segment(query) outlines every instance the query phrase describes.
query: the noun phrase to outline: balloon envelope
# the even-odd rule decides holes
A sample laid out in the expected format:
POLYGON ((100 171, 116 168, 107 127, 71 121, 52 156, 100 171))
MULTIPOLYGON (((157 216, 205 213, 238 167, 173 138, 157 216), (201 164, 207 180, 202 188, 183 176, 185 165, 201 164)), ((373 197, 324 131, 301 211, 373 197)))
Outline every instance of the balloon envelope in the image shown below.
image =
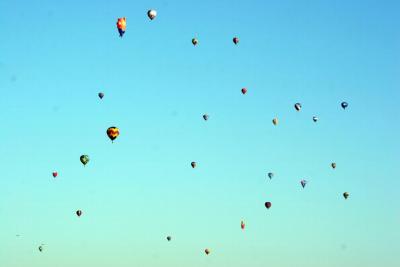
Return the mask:
POLYGON ((197 164, 196 162, 191 162, 192 169, 193 168, 195 168, 197 164))
POLYGON ((318 121, 318 117, 317 116, 313 116, 313 121, 316 122, 318 121))
POLYGON ((101 93, 98 93, 99 98, 102 99, 104 97, 104 93, 100 92, 101 93))
POLYGON ((148 17, 152 20, 157 16, 157 11, 155 10, 149 10, 147 13, 148 17))
POLYGON ((167 240, 170 241, 171 241, 171 236, 167 236, 167 240))
POLYGON ((274 173, 270 172, 269 171, 268 176, 271 180, 272 179, 274 175, 274 173))
POLYGON ((58 175, 58 173, 57 172, 53 172, 52 174, 55 179, 58 175))
POLYGON ((113 141, 119 136, 119 129, 116 127, 113 126, 108 128, 106 134, 107 132, 108 137, 113 141))
POLYGON ((210 115, 204 114, 203 117, 204 120, 208 120, 209 116, 210 115))
POLYGON ((332 162, 334 163, 331 163, 331 166, 334 170, 336 167, 336 163, 332 162))
POLYGON ((192 39, 192 43, 195 47, 198 43, 198 40, 195 38, 192 39))
POLYGON ((205 249, 205 253, 207 256, 210 252, 210 250, 209 249, 205 249))
POLYGON ((278 118, 274 118, 272 121, 272 123, 276 126, 278 123, 278 118))
POLYGON ((307 182, 306 180, 301 180, 300 182, 302 187, 304 188, 306 186, 307 182))
POLYGON ((117 23, 117 28, 120 36, 121 38, 124 34, 126 30, 126 18, 124 17, 122 18, 118 18, 117 23))
POLYGON ((265 206, 267 209, 271 208, 272 204, 271 202, 265 202, 265 206))
POLYGON ((238 37, 234 37, 233 40, 233 42, 236 46, 239 42, 239 38, 238 37))
POLYGON ((246 88, 242 88, 241 90, 242 94, 246 94, 247 93, 247 89, 246 88))
POLYGON ((301 109, 301 104, 300 103, 296 103, 294 106, 297 111, 300 111, 301 109))
POLYGON ((81 155, 80 158, 81 163, 85 166, 89 161, 90 160, 88 155, 81 155))
POLYGON ((82 214, 82 211, 81 210, 77 210, 76 213, 76 214, 79 218, 82 214))
POLYGON ((342 108, 345 109, 348 107, 348 103, 346 102, 342 102, 341 105, 342 108))
POLYGON ((344 198, 347 199, 348 199, 348 198, 350 194, 348 192, 344 192, 343 195, 344 198))

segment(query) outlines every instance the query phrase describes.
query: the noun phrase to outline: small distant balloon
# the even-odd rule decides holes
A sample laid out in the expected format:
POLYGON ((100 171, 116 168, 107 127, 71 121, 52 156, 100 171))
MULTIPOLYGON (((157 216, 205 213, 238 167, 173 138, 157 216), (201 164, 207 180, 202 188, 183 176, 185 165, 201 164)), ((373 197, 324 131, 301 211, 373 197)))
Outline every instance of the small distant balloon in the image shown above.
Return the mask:
POLYGON ((86 166, 86 165, 89 161, 90 160, 88 155, 81 155, 80 158, 81 163, 85 166, 86 166))
POLYGON ((243 220, 241 222, 241 229, 244 230, 245 228, 245 224, 243 220))
POLYGON ((55 179, 58 175, 58 173, 57 172, 53 172, 52 175, 55 179))
POLYGON ((272 179, 274 175, 274 173, 270 172, 268 174, 269 179, 272 179))
POLYGON ((265 207, 268 209, 270 209, 272 205, 272 203, 270 202, 265 202, 265 207))
POLYGON ((331 166, 334 170, 335 169, 337 165, 336 164, 334 161, 332 164, 331 162, 331 166))
POLYGON ((302 103, 296 103, 294 106, 296 110, 296 111, 300 111, 302 107, 301 104, 302 103))
POLYGON ((38 247, 38 249, 41 253, 44 249, 43 245, 42 244, 41 246, 38 247))
POLYGON ((100 92, 99 94, 98 92, 98 97, 101 99, 103 99, 104 95, 104 93, 100 92))
POLYGON ((341 105, 342 108, 345 109, 348 107, 348 103, 346 102, 342 102, 341 105))
POLYGON ((195 162, 191 162, 192 169, 193 167, 194 169, 197 165, 197 163, 195 162))
POLYGON ((157 15, 157 11, 155 10, 149 10, 147 13, 147 14, 150 19, 151 20, 155 19, 157 15))
POLYGON ((79 218, 82 214, 82 211, 81 210, 77 210, 76 213, 76 214, 79 218))
POLYGON ((348 192, 344 192, 343 195, 344 198, 347 199, 348 199, 348 198, 350 194, 348 192))
POLYGON ((243 95, 247 93, 247 89, 246 88, 242 88, 241 91, 243 95))
POLYGON ((272 123, 276 126, 278 123, 278 118, 274 118, 272 121, 272 123))
POLYGON ((313 121, 316 122, 317 122, 319 118, 317 116, 313 116, 313 121))
POLYGON ((203 118, 206 122, 209 118, 209 115, 208 114, 204 114, 203 117, 203 118))
POLYGON ((307 181, 303 179, 303 180, 300 181, 302 187, 305 188, 305 187, 307 183, 307 181))
POLYGON ((167 236, 167 241, 171 241, 172 237, 171 239, 171 236, 167 236))
POLYGON ((208 255, 210 254, 210 250, 209 249, 205 249, 205 254, 208 255))
POLYGON ((198 40, 195 38, 192 39, 192 43, 195 47, 198 43, 198 40))
POLYGON ((122 18, 118 18, 117 23, 117 27, 120 37, 122 38, 126 30, 126 18, 124 17, 122 18))
POLYGON ((112 142, 118 137, 120 133, 118 128, 114 126, 110 127, 109 127, 106 132, 108 137, 110 138, 112 142))
POLYGON ((236 46, 239 42, 239 38, 238 37, 234 37, 233 40, 233 42, 236 46))

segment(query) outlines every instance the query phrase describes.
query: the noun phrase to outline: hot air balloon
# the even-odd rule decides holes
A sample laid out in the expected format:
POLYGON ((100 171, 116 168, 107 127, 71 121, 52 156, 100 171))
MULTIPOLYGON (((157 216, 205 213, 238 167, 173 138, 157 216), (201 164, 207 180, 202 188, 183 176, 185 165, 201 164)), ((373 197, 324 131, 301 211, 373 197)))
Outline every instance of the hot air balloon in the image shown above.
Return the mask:
POLYGON ((150 19, 151 20, 155 19, 157 15, 157 11, 155 10, 148 10, 147 14, 150 19))
POLYGON ((198 43, 198 40, 195 38, 192 39, 192 43, 195 47, 198 43))
POLYGON ((300 111, 302 106, 301 107, 301 103, 296 103, 294 106, 296 110, 296 111, 300 111))
POLYGON ((247 93, 247 89, 246 88, 242 88, 241 91, 243 95, 247 93))
POLYGON ((82 211, 81 210, 77 210, 76 213, 76 214, 79 218, 82 214, 82 211))
POLYGON ((90 160, 88 155, 81 155, 80 158, 81 163, 85 166, 89 161, 90 160))
POLYGON ((171 236, 167 236, 167 241, 171 241, 171 236))
POLYGON ((241 229, 244 230, 245 229, 245 225, 244 221, 241 221, 241 229))
POLYGON ((348 192, 344 192, 343 195, 344 198, 347 199, 348 199, 348 198, 350 194, 348 192))
POLYGON ((336 167, 336 163, 332 162, 334 163, 331 163, 331 166, 334 170, 336 167))
POLYGON ((304 188, 306 186, 307 182, 307 181, 303 179, 303 180, 300 181, 302 187, 304 188))
POLYGON ((55 179, 58 175, 58 173, 57 172, 53 172, 52 174, 55 179))
POLYGON ((111 126, 113 127, 109 127, 106 132, 108 136, 111 140, 113 142, 119 135, 119 129, 117 127, 111 126))
POLYGON ((265 206, 267 209, 271 208, 272 204, 271 202, 265 202, 265 206))
POLYGON ((274 173, 270 172, 269 171, 268 176, 271 180, 272 179, 274 175, 274 173))
POLYGON ((239 38, 238 37, 234 37, 233 40, 233 42, 236 46, 239 42, 239 38))
POLYGON ((209 115, 205 114, 203 115, 203 119, 207 121, 209 117, 209 115))
POLYGON ((122 18, 118 18, 117 23, 117 27, 120 37, 122 38, 126 30, 126 18, 124 17, 122 18))
POLYGON ((342 108, 345 109, 348 107, 348 103, 346 102, 342 102, 341 105, 342 108))
POLYGON ((278 118, 274 118, 272 121, 272 123, 276 126, 278 123, 278 118))
POLYGON ((98 96, 101 100, 104 96, 104 93, 100 92, 99 94, 98 92, 98 96))
POLYGON ((210 254, 210 250, 209 249, 205 249, 205 254, 208 255, 210 254))
POLYGON ((193 168, 195 168, 197 164, 196 162, 191 162, 192 169, 193 168))
POLYGON ((313 116, 313 121, 316 122, 318 121, 318 117, 317 116, 313 116))

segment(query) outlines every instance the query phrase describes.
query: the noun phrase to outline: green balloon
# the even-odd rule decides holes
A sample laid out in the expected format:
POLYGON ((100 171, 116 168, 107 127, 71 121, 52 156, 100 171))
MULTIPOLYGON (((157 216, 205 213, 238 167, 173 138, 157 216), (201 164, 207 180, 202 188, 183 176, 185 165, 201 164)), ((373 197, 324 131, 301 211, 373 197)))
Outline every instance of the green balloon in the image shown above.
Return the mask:
POLYGON ((82 155, 81 157, 80 155, 80 160, 83 165, 86 165, 89 161, 90 160, 88 155, 82 155))

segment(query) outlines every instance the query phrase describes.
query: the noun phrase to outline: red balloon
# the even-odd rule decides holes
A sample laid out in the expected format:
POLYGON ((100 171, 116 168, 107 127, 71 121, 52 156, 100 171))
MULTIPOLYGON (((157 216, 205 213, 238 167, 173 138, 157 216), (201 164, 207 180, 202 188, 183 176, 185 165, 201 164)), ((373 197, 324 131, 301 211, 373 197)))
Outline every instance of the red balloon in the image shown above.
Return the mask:
POLYGON ((58 173, 57 172, 53 172, 52 174, 55 179, 58 175, 58 173))
POLYGON ((271 202, 265 202, 265 206, 267 209, 271 208, 272 204, 271 202))
POLYGON ((242 94, 246 94, 247 93, 247 89, 246 88, 242 88, 241 90, 242 94))
POLYGON ((241 229, 244 230, 245 228, 245 224, 242 220, 241 222, 241 229))

